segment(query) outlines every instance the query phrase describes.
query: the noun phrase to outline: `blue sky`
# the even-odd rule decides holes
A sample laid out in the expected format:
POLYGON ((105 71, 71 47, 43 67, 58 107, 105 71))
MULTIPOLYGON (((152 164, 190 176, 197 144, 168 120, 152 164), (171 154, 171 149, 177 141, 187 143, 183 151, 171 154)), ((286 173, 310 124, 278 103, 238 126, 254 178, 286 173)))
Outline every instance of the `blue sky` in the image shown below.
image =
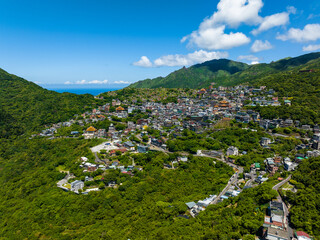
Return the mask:
POLYGON ((101 87, 120 86, 147 78, 163 76, 182 67, 217 58, 227 58, 249 63, 268 62, 289 56, 293 57, 314 51, 320 51, 320 1, 282 0, 197 0, 166 0, 158 1, 136 0, 110 1, 106 0, 76 1, 72 0, 38 1, 0 0, 0 68, 45 86, 54 84, 68 87, 93 86, 101 87))

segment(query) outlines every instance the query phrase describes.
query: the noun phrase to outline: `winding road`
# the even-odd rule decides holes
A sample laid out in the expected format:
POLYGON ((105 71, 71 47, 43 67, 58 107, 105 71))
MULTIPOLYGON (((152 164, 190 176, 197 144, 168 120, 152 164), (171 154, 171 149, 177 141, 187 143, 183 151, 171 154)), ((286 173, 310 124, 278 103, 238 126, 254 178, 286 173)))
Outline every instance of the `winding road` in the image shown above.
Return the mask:
POLYGON ((286 218, 286 227, 289 234, 290 239, 292 239, 294 236, 294 232, 292 228, 290 227, 289 222, 289 212, 288 208, 284 202, 283 201, 278 191, 280 187, 287 183, 291 179, 292 175, 290 174, 287 178, 282 181, 274 186, 272 189, 277 191, 278 193, 277 200, 282 203, 283 203, 284 209, 284 215, 286 218))

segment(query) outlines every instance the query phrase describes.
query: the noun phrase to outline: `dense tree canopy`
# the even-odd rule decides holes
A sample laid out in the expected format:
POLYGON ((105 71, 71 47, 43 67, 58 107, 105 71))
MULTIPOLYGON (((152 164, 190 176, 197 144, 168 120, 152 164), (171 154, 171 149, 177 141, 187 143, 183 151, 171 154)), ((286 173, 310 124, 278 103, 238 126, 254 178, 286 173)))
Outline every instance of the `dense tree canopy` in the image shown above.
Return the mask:
POLYGON ((288 202, 293 205, 290 211, 291 221, 295 228, 306 231, 315 237, 319 239, 320 237, 320 158, 305 159, 299 166, 298 170, 294 172, 292 182, 298 189, 297 193, 287 192, 288 198, 288 202))
POLYGON ((23 133, 37 129, 46 124, 69 120, 71 118, 76 114, 80 114, 87 109, 90 109, 97 105, 97 101, 91 94, 79 95, 68 93, 62 93, 62 94, 44 89, 37 85, 24 79, 8 73, 1 69, 0 70, 0 137, 7 137, 11 135, 19 135, 23 133))

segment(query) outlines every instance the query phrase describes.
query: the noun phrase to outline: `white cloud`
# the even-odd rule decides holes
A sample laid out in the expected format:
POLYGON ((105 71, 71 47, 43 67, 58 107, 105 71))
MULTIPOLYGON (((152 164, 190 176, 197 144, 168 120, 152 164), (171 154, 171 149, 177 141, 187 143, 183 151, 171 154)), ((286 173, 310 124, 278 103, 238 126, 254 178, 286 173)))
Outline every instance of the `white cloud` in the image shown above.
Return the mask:
POLYGON ((303 47, 303 51, 312 52, 312 51, 316 51, 320 49, 320 44, 316 45, 311 45, 305 46, 303 47))
POLYGON ((201 23, 200 28, 210 28, 219 24, 225 24, 231 27, 238 27, 241 23, 245 23, 249 25, 255 25, 261 23, 261 18, 258 14, 263 6, 262 0, 220 0, 217 6, 218 11, 214 13, 211 17, 206 19, 201 23))
POLYGON ((262 40, 256 40, 251 47, 251 51, 255 53, 258 52, 271 49, 274 47, 270 44, 270 42, 266 40, 264 43, 262 40))
POLYGON ((258 64, 260 59, 257 57, 253 55, 242 55, 238 57, 238 60, 243 60, 250 61, 252 65, 254 64, 258 64))
POLYGON ((74 84, 78 85, 91 84, 107 84, 108 82, 108 80, 93 80, 91 81, 82 80, 74 82, 68 81, 67 81, 63 84, 70 85, 74 84))
POLYGON ((192 65, 197 63, 201 63, 206 61, 216 59, 225 58, 229 57, 227 52, 209 52, 202 50, 198 50, 200 51, 195 51, 194 53, 190 53, 186 55, 182 55, 180 54, 163 56, 155 60, 154 63, 155 66, 183 66, 192 65))
POLYGON ((254 35, 256 35, 262 32, 270 29, 275 27, 285 25, 289 23, 289 15, 291 14, 295 14, 297 10, 296 8, 292 6, 288 6, 287 8, 287 12, 278 13, 268 16, 264 17, 258 29, 254 29, 251 33, 254 35))
POLYGON ((259 14, 263 6, 263 0, 220 0, 217 6, 217 11, 211 16, 203 20, 198 29, 190 34, 182 38, 180 42, 184 42, 188 41, 188 46, 195 46, 209 50, 228 49, 241 46, 249 43, 251 39, 241 32, 232 32, 228 33, 225 31, 226 27, 233 28, 238 28, 241 24, 252 25, 259 25, 258 29, 254 29, 251 33, 255 35, 274 27, 285 25, 289 23, 289 14, 296 14, 296 8, 292 6, 288 6, 286 12, 278 13, 262 18, 259 14))
POLYGON ((149 57, 143 56, 142 56, 139 61, 133 63, 134 66, 147 67, 152 67, 152 63, 151 62, 148 58, 149 57))
POLYGON ((189 36, 185 36, 179 41, 182 43, 183 43, 188 40, 189 36))
POLYGON ((125 81, 114 81, 115 84, 129 84, 131 82, 125 81))
MULTIPOLYGON (((149 61, 151 63, 146 66, 148 67, 152 67, 171 66, 169 67, 178 66, 186 66, 204 62, 207 61, 215 59, 226 58, 229 56, 227 52, 215 51, 207 52, 209 51, 200 50, 184 55, 182 54, 168 55, 157 58, 153 63, 146 57, 149 61)), ((143 66, 141 65, 135 65, 138 66, 143 66)))
POLYGON ((251 33, 254 35, 256 35, 262 32, 270 29, 274 27, 285 25, 289 23, 289 13, 287 12, 282 12, 284 13, 279 13, 268 16, 264 18, 258 29, 253 30, 251 33))
POLYGON ((193 32, 189 35, 182 38, 181 42, 189 41, 189 45, 193 45, 210 50, 227 49, 240 46, 249 43, 250 39, 243 33, 239 32, 235 32, 225 33, 226 26, 236 28, 243 23, 250 25, 256 25, 262 22, 262 18, 258 15, 263 5, 262 0, 220 0, 217 6, 217 10, 211 17, 207 18, 200 24, 199 29, 193 32))
POLYGON ((82 84, 86 84, 86 80, 82 80, 80 81, 76 81, 75 84, 82 85, 82 84))
POLYGON ((232 33, 234 32, 232 32, 228 34, 224 33, 225 27, 226 26, 221 26, 214 28, 200 29, 191 33, 188 37, 183 39, 184 40, 189 39, 189 44, 192 45, 194 44, 201 48, 204 48, 210 50, 224 49, 228 49, 246 44, 248 44, 251 40, 244 34, 240 32, 232 33))
POLYGON ((292 6, 288 6, 287 8, 287 12, 290 14, 296 14, 297 10, 296 8, 292 6))
POLYGON ((89 81, 88 84, 107 84, 108 82, 108 80, 101 80, 103 81, 97 80, 91 80, 93 81, 89 81))
POLYGON ((294 28, 290 28, 288 32, 285 34, 276 36, 278 37, 276 38, 283 41, 292 40, 298 42, 302 42, 315 41, 319 39, 320 39, 320 24, 308 24, 302 29, 294 28))

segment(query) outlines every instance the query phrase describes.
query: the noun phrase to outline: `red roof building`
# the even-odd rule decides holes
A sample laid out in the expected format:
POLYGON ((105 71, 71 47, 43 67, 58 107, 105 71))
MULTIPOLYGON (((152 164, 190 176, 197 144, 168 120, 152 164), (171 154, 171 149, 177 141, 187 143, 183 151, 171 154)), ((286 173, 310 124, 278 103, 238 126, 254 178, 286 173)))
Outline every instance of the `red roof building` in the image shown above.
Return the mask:
POLYGON ((295 234, 297 239, 300 240, 312 240, 312 238, 306 233, 302 231, 297 231, 295 234))

